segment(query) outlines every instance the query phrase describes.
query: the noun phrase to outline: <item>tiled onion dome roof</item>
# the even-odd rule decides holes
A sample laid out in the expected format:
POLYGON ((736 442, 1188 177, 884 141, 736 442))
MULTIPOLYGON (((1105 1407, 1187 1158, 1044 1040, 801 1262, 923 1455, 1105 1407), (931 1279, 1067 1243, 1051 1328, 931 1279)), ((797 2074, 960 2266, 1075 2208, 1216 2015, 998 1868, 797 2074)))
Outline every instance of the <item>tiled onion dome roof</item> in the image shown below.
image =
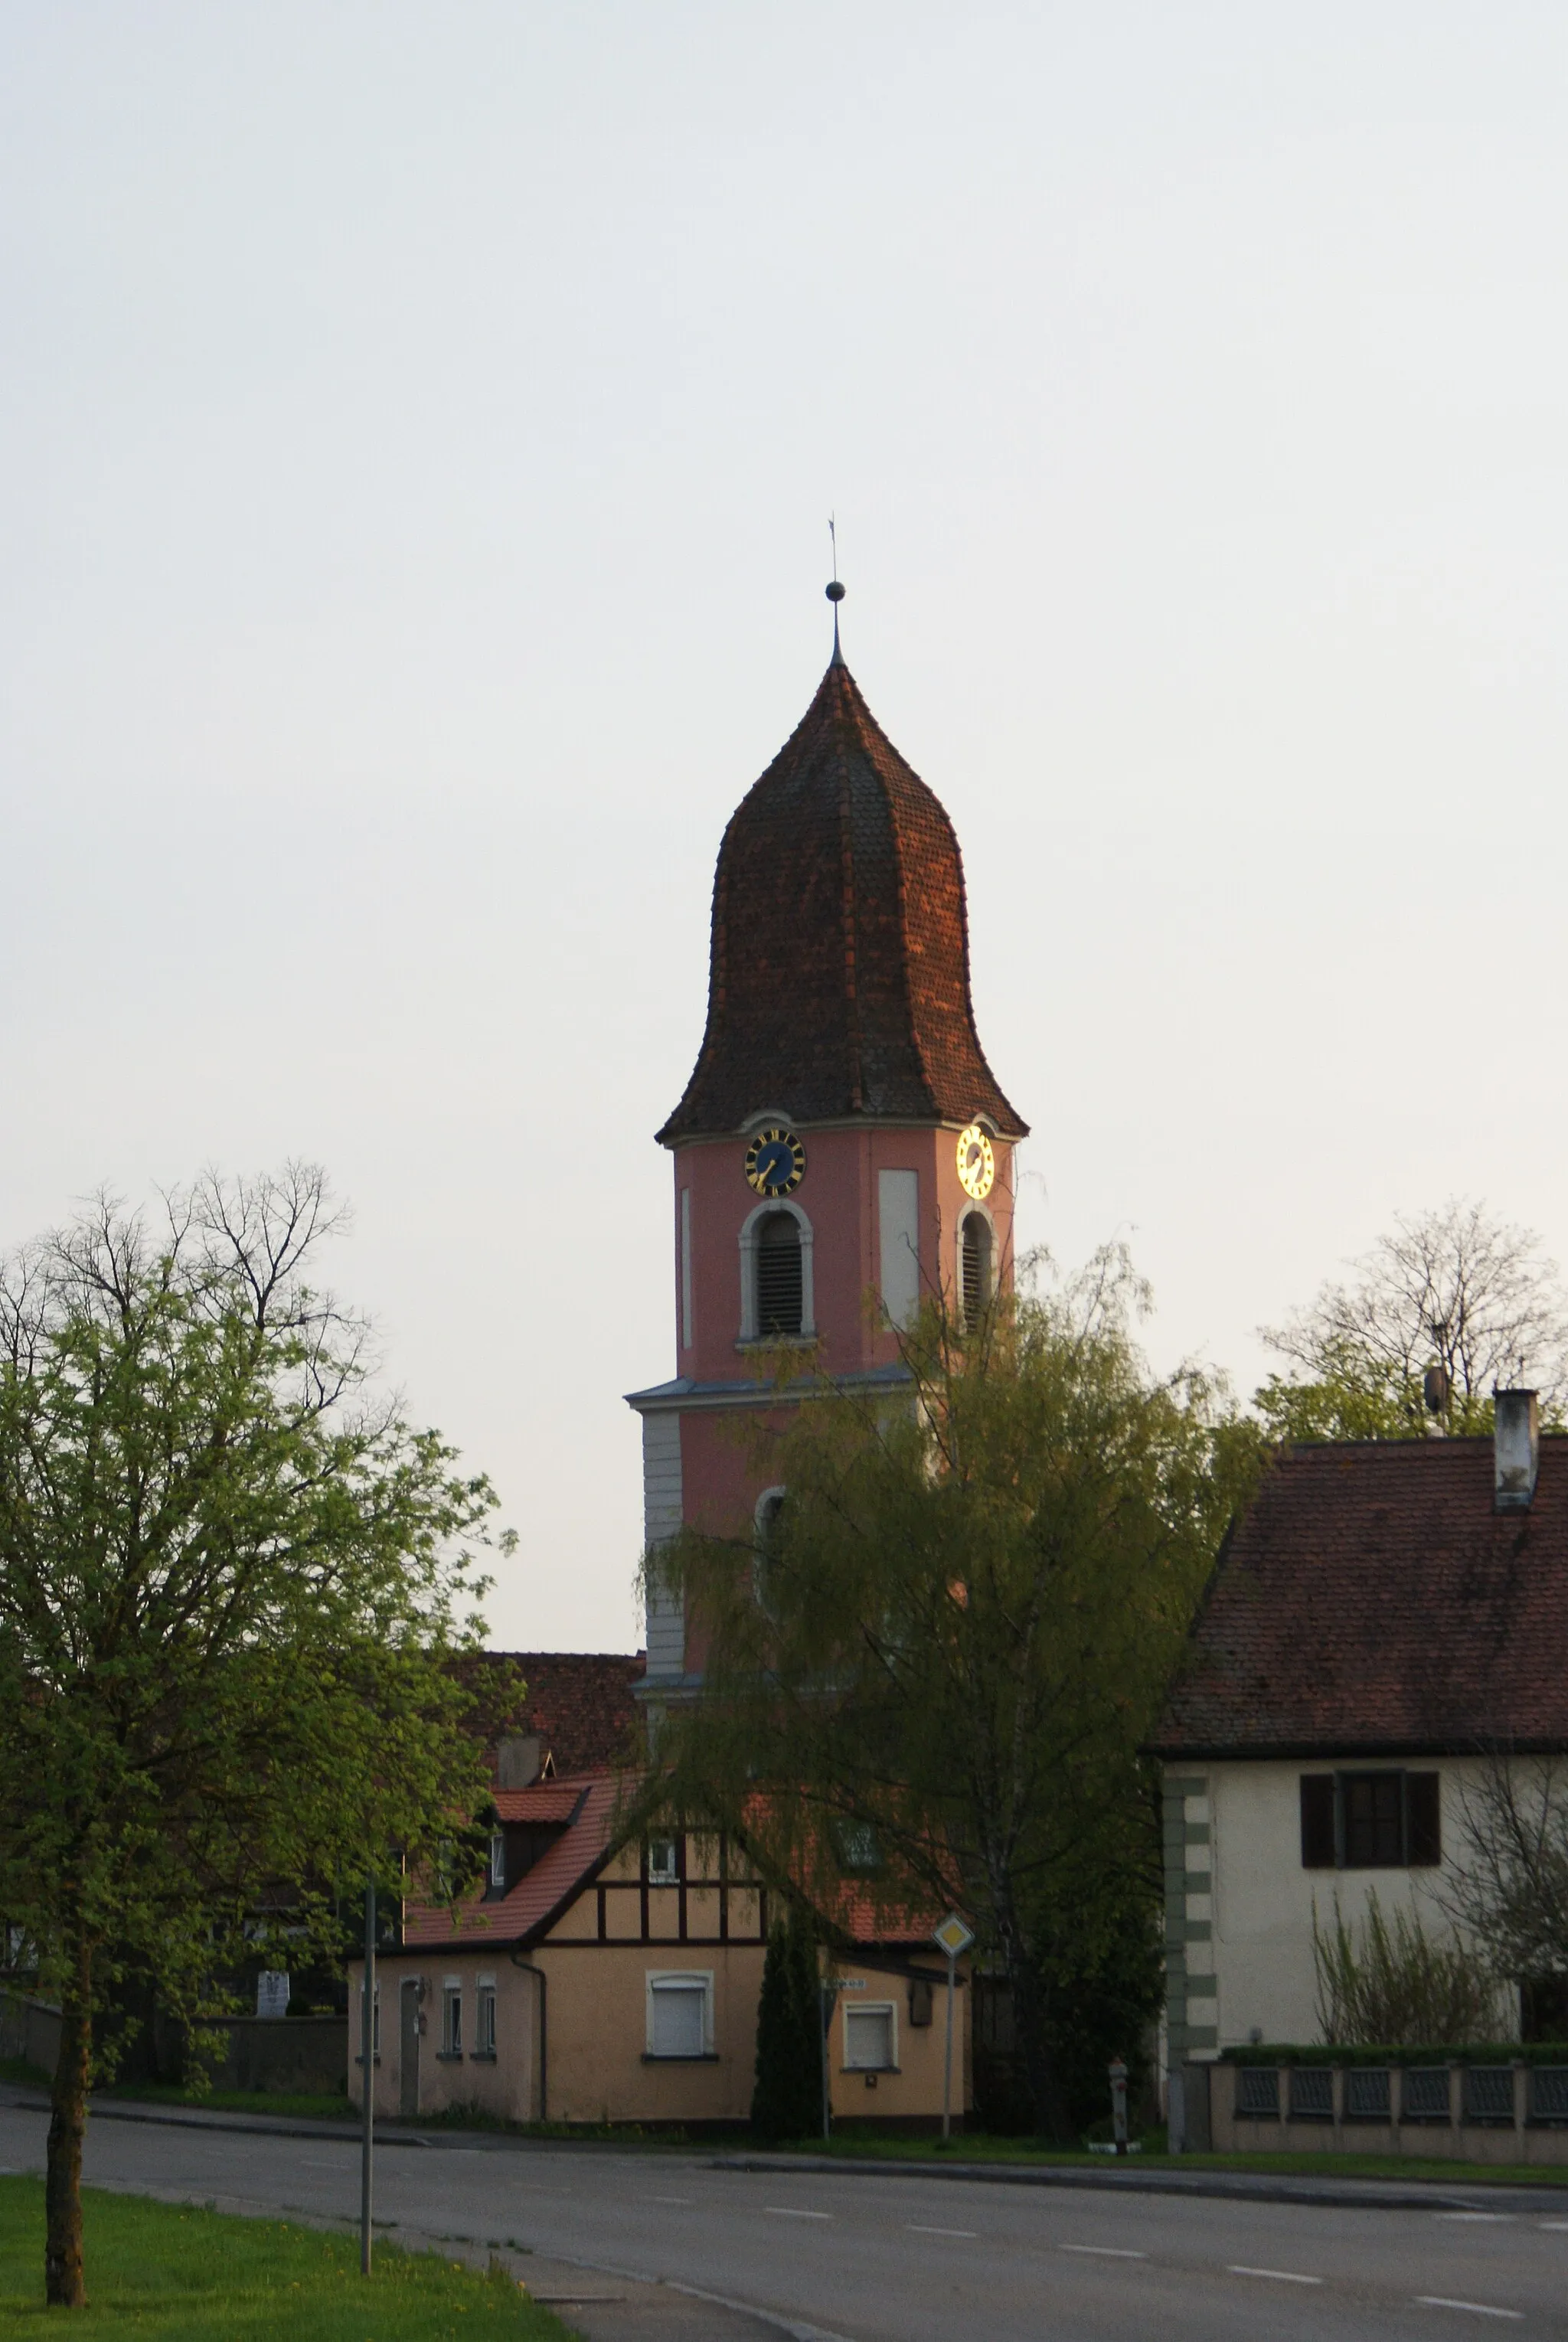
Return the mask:
POLYGON ((1027 1129, 994 1080, 975 1031, 970 992, 964 886, 958 842, 944 809, 881 732, 848 668, 834 658, 795 733, 734 812, 721 845, 714 884, 708 1026, 684 1096, 658 1136, 664 1145, 736 1130, 754 1112, 775 1107, 803 1123, 848 1116, 964 1122, 984 1113, 1009 1137, 1027 1129))

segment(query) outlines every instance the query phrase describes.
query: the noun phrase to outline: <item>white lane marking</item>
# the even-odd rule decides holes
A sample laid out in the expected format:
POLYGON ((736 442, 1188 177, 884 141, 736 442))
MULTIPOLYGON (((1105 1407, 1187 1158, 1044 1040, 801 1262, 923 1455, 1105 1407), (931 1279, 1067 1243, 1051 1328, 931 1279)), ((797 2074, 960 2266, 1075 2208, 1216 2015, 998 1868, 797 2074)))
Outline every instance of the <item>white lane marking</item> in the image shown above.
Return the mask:
POLYGON ((1433 2217, 1447 2221, 1495 2223, 1511 2221, 1516 2216, 1496 2212, 1475 2210, 1441 2211, 1433 2217))
POLYGON ((764 2207, 764 2211, 774 2216, 818 2220, 831 2220, 835 2217, 826 2212, 793 2207, 764 2207))
POLYGON ((1414 2297, 1421 2306, 1438 2307, 1500 2318, 1520 2320, 1524 2316, 1522 2311, 1450 2297, 1414 2297))
POLYGON ((910 2232, 952 2237, 972 2239, 976 2238, 977 2232, 951 2227, 908 2223, 905 2228, 910 2232))
POLYGON ((665 2196, 656 2196, 643 2199, 650 2203, 670 2206, 685 2207, 689 2207, 694 2199, 680 2198, 665 2196))
POLYGON ((1097 2257, 1139 2259, 1147 2257, 1146 2252, 1127 2248, 1103 2247, 1080 2244, 1061 2244, 1058 2248, 1069 2252, 1097 2257))
POLYGON ((1242 2265, 1228 2265, 1228 2273, 1253 2277, 1313 2286, 1321 2285, 1323 2281, 1321 2277, 1242 2265))
POLYGON ((1562 2232, 1568 2231, 1568 2220, 1544 2220, 1538 2223, 1539 2227, 1544 2230, 1562 2232))

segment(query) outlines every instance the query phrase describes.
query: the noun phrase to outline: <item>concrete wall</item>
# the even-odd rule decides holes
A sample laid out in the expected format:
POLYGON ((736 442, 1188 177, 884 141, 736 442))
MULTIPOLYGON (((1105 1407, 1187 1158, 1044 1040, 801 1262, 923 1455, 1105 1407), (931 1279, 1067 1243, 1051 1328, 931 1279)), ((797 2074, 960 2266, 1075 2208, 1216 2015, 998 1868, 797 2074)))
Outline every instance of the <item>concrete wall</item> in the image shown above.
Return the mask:
POLYGON ((1333 2071, 1333 2117, 1313 2120, 1292 2119, 1290 2069, 1277 2070, 1277 2118, 1238 2113, 1238 2067, 1217 2063, 1209 2069, 1209 2115, 1213 2150, 1224 2153, 1321 2153, 1327 2151, 1485 2163, 1568 2165, 1568 2123, 1533 2120, 1530 2068, 1517 2062, 1512 2071, 1513 2117, 1478 2122, 1464 2119, 1463 2069, 1454 2065, 1448 2071, 1448 2119, 1400 2120, 1400 2077, 1396 2068, 1392 2077, 1390 2108, 1396 2119, 1379 2123, 1348 2117, 1344 2071, 1333 2071))
POLYGON ((213 2086, 220 2089, 244 2091, 329 2093, 339 2090, 344 2078, 348 2029, 346 2017, 331 2015, 296 2017, 244 2017, 228 2020, 228 2051, 222 2064, 213 2070, 213 2086))
MULTIPOLYGON (((1308 2044, 1321 2039, 1313 1943, 1314 1907, 1320 1929, 1333 1925, 1336 1902, 1347 1923, 1360 1922, 1373 1889, 1385 1916, 1407 1908, 1435 1936, 1450 1933, 1439 1900, 1444 1873, 1463 1842, 1464 1787, 1479 1787, 1483 1769, 1477 1760, 1431 1759, 1411 1768, 1439 1773, 1443 1864, 1428 1869, 1307 1869, 1302 1864, 1299 1781, 1303 1772, 1333 1769, 1328 1761, 1217 1762, 1168 1768, 1165 1790, 1168 2006, 1172 2055, 1210 2055, 1256 2037, 1265 2041, 1308 2044)), ((1513 2012, 1499 2010, 1504 2036, 1513 2030, 1513 2012)))
POLYGON ((33 1997, 7 1990, 0 1992, 0 2057, 22 2059, 52 2075, 59 2056, 60 2016, 57 2008, 33 1997))

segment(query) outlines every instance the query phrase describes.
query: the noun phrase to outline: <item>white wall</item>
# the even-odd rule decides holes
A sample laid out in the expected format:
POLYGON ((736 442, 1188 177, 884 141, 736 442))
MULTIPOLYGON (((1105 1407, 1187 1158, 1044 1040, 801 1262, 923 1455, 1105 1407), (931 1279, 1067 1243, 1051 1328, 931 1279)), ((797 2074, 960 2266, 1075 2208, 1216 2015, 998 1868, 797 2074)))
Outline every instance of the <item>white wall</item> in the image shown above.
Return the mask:
MULTIPOLYGON (((1363 1918, 1372 1889, 1386 1914, 1401 1907, 1416 1911, 1431 1934, 1449 1933, 1437 1896, 1463 1840, 1464 1784, 1479 1785, 1483 1770, 1478 1760, 1422 1759, 1408 1768, 1440 1774, 1442 1866, 1413 1869, 1305 1869, 1301 1860, 1299 1779, 1303 1772, 1332 1769, 1332 1759, 1316 1762, 1233 1762, 1183 1766, 1181 1775, 1207 1777, 1211 1844, 1189 1852, 1184 1911, 1188 1922, 1210 1922, 1209 1959, 1200 1943, 1188 1946, 1189 1969, 1207 1968, 1216 1981, 1215 2005, 1198 2002, 1190 2008, 1190 2020, 1216 2025, 1218 2047, 1245 2043, 1254 2027, 1266 2042, 1308 2042, 1321 2038, 1313 1948, 1313 1903, 1321 1928, 1333 1924, 1336 1898, 1347 1923, 1363 1918), (1200 1887, 1199 1874, 1212 1867, 1212 1876, 1200 1887)), ((1199 1810, 1189 1797, 1189 1817, 1199 1810)))

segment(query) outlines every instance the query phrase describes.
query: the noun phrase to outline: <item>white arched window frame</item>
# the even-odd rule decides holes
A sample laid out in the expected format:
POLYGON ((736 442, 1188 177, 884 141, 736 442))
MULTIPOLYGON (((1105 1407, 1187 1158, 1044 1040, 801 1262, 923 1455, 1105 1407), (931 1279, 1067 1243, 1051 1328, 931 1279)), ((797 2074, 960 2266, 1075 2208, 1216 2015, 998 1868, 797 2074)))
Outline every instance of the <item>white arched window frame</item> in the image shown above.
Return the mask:
POLYGON ((955 1281, 961 1323, 967 1308, 970 1297, 964 1289, 964 1245, 966 1229, 972 1220, 983 1222, 987 1232, 987 1266, 989 1279, 988 1290, 979 1297, 983 1307, 994 1296, 998 1287, 998 1259, 996 1230, 992 1213, 983 1205, 972 1202, 961 1215, 957 1228, 955 1281))
POLYGON ((757 1256, 760 1226, 766 1217, 781 1212, 795 1219, 799 1232, 802 1274, 802 1320, 800 1336, 788 1338, 810 1339, 815 1336, 812 1225, 803 1208, 788 1197, 766 1198, 749 1214, 740 1231, 741 1302, 740 1342, 746 1343, 758 1341, 757 1256))
POLYGON ((786 1489, 782 1483, 761 1491, 754 1509, 753 1596, 764 1609, 768 1607, 767 1570, 769 1533, 786 1496, 786 1489))

